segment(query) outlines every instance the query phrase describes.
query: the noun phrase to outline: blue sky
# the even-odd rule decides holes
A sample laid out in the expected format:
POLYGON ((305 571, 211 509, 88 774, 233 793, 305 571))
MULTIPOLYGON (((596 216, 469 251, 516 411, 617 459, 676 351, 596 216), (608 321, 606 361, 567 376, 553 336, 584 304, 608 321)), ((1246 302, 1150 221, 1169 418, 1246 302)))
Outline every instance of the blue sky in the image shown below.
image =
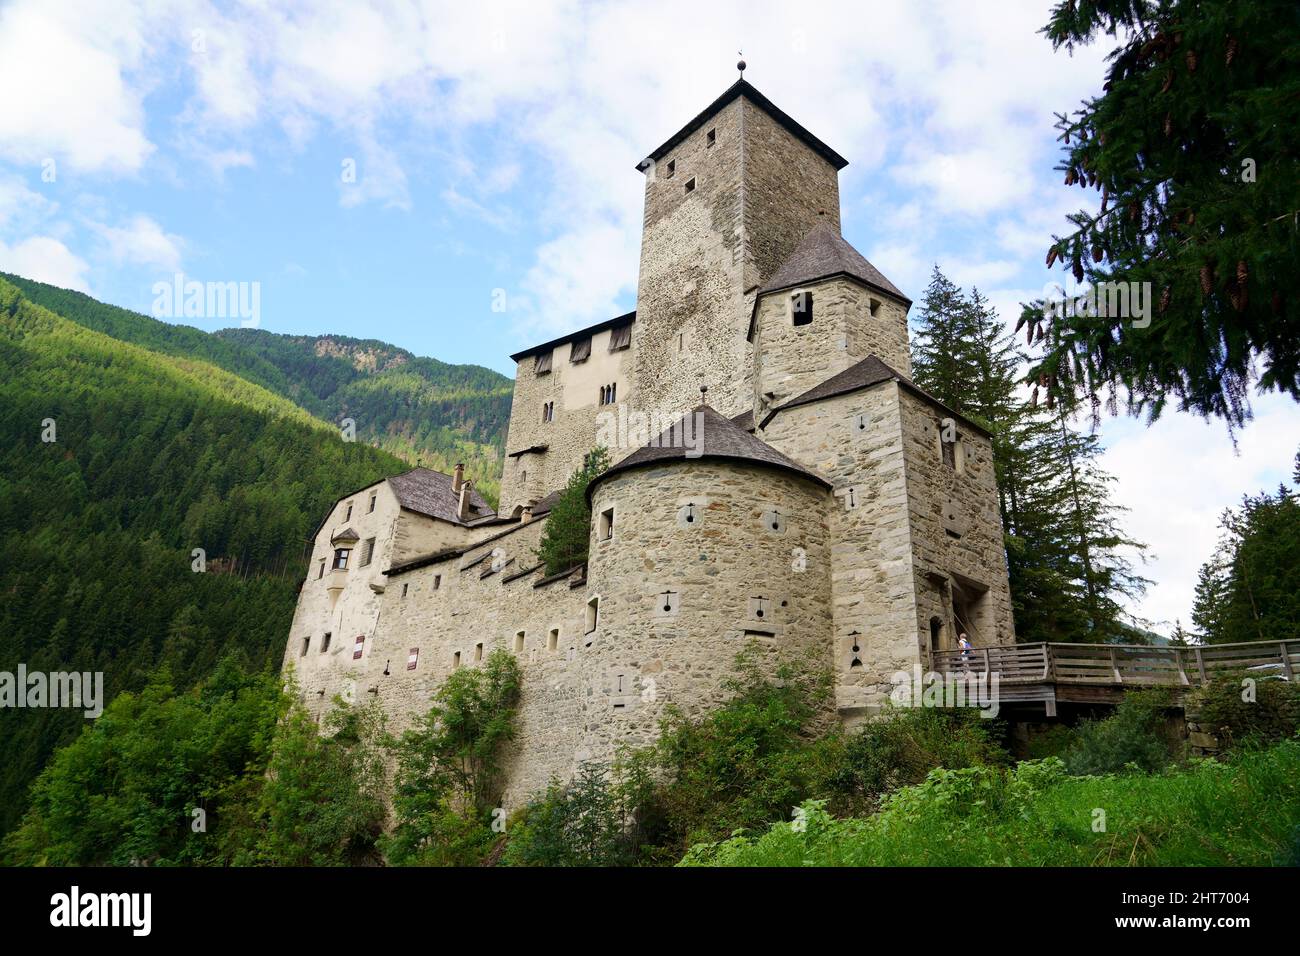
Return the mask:
MULTIPOLYGON (((173 278, 259 284, 262 329, 378 338, 444 361, 478 363, 512 375, 509 352, 634 307, 643 183, 634 164, 734 81, 737 49, 744 49, 750 82, 851 161, 840 178, 845 236, 906 293, 919 299, 934 262, 963 286, 977 285, 1012 320, 1017 302, 1038 296, 1053 277, 1042 267, 1047 241, 1086 194, 1061 186, 1051 116, 1100 89, 1104 49, 1055 54, 1037 31, 1047 19, 1047 2, 697 3, 237 3, 155 0, 88 3, 9 0, 0 13, 0 267, 149 313, 155 284, 173 278)), ((1145 571, 1158 582, 1137 611, 1156 621, 1186 620, 1196 568, 1209 554, 1217 512, 1247 492, 1283 481, 1300 439, 1300 418, 1293 403, 1269 395, 1234 451, 1223 427, 1173 414, 1153 428, 1126 419, 1105 422, 1106 465, 1117 477, 1116 500, 1132 509, 1128 527, 1159 556, 1145 571)), ((210 330, 238 322, 196 318, 192 323, 210 330)))

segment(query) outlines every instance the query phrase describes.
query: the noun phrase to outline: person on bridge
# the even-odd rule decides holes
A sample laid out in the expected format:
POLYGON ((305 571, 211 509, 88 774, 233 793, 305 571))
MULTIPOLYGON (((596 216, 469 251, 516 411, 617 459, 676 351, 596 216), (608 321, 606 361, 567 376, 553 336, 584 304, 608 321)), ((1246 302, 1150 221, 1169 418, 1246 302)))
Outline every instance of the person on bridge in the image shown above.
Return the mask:
POLYGON ((958 645, 961 650, 961 655, 963 667, 968 667, 971 656, 972 645, 969 640, 965 631, 958 634, 958 645))

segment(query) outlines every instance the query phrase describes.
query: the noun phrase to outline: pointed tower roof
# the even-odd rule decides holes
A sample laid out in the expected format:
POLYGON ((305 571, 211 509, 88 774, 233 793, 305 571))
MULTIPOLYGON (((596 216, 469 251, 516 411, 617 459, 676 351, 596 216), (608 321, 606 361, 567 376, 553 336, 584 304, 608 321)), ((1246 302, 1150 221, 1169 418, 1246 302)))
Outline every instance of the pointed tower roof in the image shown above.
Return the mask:
POLYGON ((592 480, 587 488, 587 496, 590 501, 593 488, 600 482, 614 475, 639 467, 700 460, 730 460, 793 473, 829 488, 833 486, 827 479, 784 455, 766 443, 750 434, 707 404, 702 404, 646 445, 626 457, 592 480), (686 447, 683 434, 692 437, 694 447, 686 447), (689 417, 694 420, 689 428, 682 423, 689 417))
POLYGON ((889 294, 910 304, 910 300, 864 257, 846 241, 829 222, 823 221, 815 225, 804 237, 793 252, 759 291, 759 295, 788 288, 839 275, 846 275, 889 294))

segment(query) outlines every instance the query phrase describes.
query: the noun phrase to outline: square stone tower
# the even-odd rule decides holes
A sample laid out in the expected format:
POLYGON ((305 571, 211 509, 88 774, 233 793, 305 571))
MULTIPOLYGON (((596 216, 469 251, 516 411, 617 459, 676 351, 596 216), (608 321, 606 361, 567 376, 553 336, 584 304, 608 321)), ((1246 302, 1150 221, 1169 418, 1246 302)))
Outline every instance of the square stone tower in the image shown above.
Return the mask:
POLYGON ((634 344, 636 393, 628 399, 644 409, 685 411, 698 401, 700 385, 708 385, 710 402, 723 413, 734 415, 750 407, 753 395, 751 346, 746 337, 755 294, 772 277, 813 227, 823 222, 839 233, 838 173, 848 162, 772 103, 742 78, 639 164, 646 177, 644 215, 634 344))

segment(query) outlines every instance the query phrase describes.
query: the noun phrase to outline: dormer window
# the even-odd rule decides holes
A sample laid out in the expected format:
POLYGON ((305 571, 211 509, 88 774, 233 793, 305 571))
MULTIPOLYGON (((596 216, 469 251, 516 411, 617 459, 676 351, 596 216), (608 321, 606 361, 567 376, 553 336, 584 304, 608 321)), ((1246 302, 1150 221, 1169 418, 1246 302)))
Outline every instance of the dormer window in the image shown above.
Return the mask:
POLYGON ((791 312, 794 326, 806 326, 812 324, 813 318, 813 296, 810 291, 804 290, 794 294, 791 298, 791 312))

